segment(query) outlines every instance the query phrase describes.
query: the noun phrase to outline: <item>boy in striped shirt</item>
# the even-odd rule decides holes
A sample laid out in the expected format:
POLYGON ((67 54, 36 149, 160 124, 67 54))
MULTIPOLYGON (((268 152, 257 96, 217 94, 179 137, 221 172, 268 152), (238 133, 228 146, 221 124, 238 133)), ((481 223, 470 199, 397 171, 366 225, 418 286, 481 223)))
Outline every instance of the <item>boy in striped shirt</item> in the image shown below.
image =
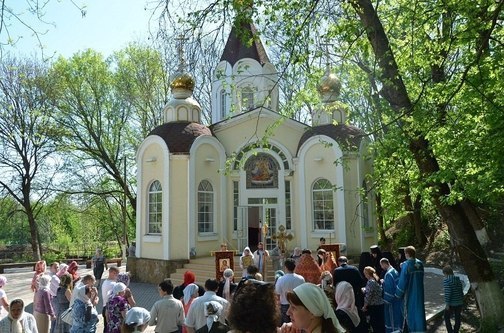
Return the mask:
POLYGON ((446 328, 448 333, 458 333, 460 328, 461 322, 461 314, 462 308, 464 304, 463 295, 463 286, 461 281, 459 277, 455 276, 452 267, 448 265, 443 268, 444 279, 443 281, 445 304, 446 304, 445 309, 444 316, 446 328), (455 319, 455 323, 452 329, 451 321, 451 317, 453 313, 455 319))

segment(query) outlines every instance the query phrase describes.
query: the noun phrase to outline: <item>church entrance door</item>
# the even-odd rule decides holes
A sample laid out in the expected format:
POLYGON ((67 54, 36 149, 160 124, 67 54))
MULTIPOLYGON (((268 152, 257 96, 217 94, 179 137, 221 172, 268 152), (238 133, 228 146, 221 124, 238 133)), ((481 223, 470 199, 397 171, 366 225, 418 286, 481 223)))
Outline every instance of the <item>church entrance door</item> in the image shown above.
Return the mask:
POLYGON ((272 239, 272 235, 276 234, 277 228, 277 209, 276 205, 266 205, 262 207, 263 213, 263 221, 265 221, 265 226, 263 223, 262 230, 262 236, 266 238, 262 240, 267 250, 272 250, 275 246, 277 242, 272 239))
POLYGON ((256 205, 242 206, 238 207, 237 236, 239 251, 242 251, 248 245, 252 251, 256 251, 258 242, 263 242, 266 249, 270 250, 276 246, 276 241, 272 239, 272 235, 276 234, 278 223, 278 205, 274 204, 264 204, 260 205, 256 205))

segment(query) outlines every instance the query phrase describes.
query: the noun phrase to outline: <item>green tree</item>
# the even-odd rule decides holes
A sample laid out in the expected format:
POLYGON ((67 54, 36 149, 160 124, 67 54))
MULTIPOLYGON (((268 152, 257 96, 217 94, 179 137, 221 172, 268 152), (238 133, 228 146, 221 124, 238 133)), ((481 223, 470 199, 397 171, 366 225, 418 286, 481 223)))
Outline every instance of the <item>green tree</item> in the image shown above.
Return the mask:
POLYGON ((40 260, 42 253, 37 217, 44 201, 50 194, 50 188, 59 172, 60 164, 55 153, 57 147, 53 139, 59 134, 50 116, 52 111, 44 93, 46 68, 34 61, 9 58, 3 60, 0 66, 0 75, 2 79, 0 83, 0 171, 2 175, 0 182, 0 189, 2 194, 6 194, 15 200, 21 207, 27 218, 30 232, 30 240, 34 259, 40 260))
MULTIPOLYGON (((125 204, 129 203, 134 211, 136 204, 136 196, 128 182, 128 178, 124 170, 131 170, 125 163, 133 163, 127 159, 127 152, 133 150, 130 122, 133 118, 133 111, 128 102, 119 98, 115 86, 115 76, 111 68, 112 63, 93 50, 88 50, 77 54, 69 59, 59 58, 50 69, 49 75, 51 86, 47 93, 54 107, 53 117, 60 127, 65 130, 61 138, 60 149, 66 153, 69 171, 73 171, 67 180, 66 188, 69 193, 84 193, 104 197, 113 197, 118 202, 125 204), (127 203, 122 200, 123 195, 127 197, 127 203)), ((121 222, 127 225, 127 219, 121 222)))

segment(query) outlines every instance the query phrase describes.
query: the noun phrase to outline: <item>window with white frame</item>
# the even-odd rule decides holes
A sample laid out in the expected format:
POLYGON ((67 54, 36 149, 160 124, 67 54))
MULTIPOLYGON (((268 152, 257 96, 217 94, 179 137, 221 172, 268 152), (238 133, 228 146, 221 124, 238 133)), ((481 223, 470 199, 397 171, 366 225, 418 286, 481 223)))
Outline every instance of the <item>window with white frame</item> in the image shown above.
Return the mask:
POLYGON ((208 233, 214 231, 214 197, 213 188, 211 184, 208 180, 204 180, 199 183, 198 189, 198 204, 197 208, 198 218, 198 233, 208 233))
POLYGON ((226 92, 224 89, 220 91, 220 119, 222 120, 226 118, 227 106, 227 99, 226 92))
POLYGON ((161 182, 157 181, 152 182, 149 188, 148 199, 148 234, 161 234, 162 228, 162 191, 161 182))
POLYGON ((331 183, 326 179, 319 179, 314 182, 312 190, 313 218, 313 226, 314 230, 334 230, 334 214, 333 191, 333 187, 331 183))
POLYGON ((254 89, 251 87, 245 87, 241 89, 241 107, 242 111, 245 111, 250 110, 254 108, 254 89))

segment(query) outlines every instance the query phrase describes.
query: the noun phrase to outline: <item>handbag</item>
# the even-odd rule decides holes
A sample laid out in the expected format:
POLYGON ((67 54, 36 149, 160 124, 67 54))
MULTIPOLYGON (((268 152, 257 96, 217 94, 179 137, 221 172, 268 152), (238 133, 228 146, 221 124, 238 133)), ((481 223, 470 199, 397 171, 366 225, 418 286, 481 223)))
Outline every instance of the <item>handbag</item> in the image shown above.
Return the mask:
POLYGON ((70 325, 72 325, 73 321, 72 316, 72 307, 69 307, 68 309, 63 312, 60 316, 60 319, 64 322, 70 325))

